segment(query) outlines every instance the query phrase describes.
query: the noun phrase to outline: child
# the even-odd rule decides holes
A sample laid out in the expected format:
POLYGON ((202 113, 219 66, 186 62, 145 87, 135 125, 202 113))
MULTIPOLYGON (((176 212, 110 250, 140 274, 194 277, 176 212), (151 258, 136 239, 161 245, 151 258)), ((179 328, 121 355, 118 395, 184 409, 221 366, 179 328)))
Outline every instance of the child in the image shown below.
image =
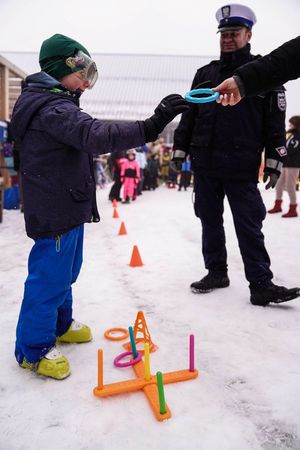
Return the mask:
POLYGON ((180 175, 180 179, 179 186, 178 190, 181 191, 182 186, 183 187, 185 191, 190 185, 191 177, 191 163, 189 157, 189 155, 184 162, 182 164, 180 175))
POLYGON ((79 106, 79 98, 84 91, 93 87, 98 77, 97 67, 86 48, 71 38, 60 34, 56 34, 43 42, 40 52, 39 60, 42 71, 26 77, 21 94, 15 105, 11 122, 12 134, 20 149, 20 171, 22 175, 26 232, 35 242, 29 256, 28 273, 17 329, 15 356, 20 366, 52 378, 65 379, 70 373, 69 362, 55 346, 57 338, 63 342, 89 342, 92 338, 91 329, 72 318, 72 285, 78 277, 82 262, 84 222, 100 222, 96 201, 95 181, 93 170, 93 151, 102 154, 139 146, 154 140, 167 124, 176 116, 190 107, 180 95, 174 94, 164 98, 155 110, 154 115, 144 121, 121 123, 103 123, 83 112, 79 106))
POLYGON ((282 198, 284 189, 286 189, 288 193, 290 201, 290 204, 288 212, 282 215, 283 218, 298 217, 297 208, 297 198, 296 187, 299 174, 300 162, 300 116, 292 116, 289 120, 289 129, 286 136, 286 154, 283 159, 283 168, 276 186, 276 198, 274 207, 267 212, 270 213, 277 213, 282 211, 282 198))
POLYGON ((139 165, 136 160, 136 153, 135 149, 131 149, 126 151, 127 157, 121 167, 121 181, 123 185, 123 199, 124 197, 123 203, 130 203, 130 201, 136 199, 136 195, 137 186, 140 180, 140 169, 139 165))

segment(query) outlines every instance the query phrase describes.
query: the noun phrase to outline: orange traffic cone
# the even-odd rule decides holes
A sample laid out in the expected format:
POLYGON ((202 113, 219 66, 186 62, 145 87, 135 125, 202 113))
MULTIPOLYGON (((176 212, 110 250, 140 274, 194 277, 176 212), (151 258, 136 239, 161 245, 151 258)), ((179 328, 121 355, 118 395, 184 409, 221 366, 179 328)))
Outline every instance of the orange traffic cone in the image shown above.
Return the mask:
POLYGON ((117 200, 115 199, 113 199, 112 204, 112 205, 115 209, 117 206, 117 200))
MULTIPOLYGON (((142 311, 138 311, 134 326, 134 338, 135 342, 137 345, 141 343, 149 343, 149 346, 150 352, 154 352, 158 347, 154 344, 152 340, 145 320, 144 315, 142 311)), ((131 342, 130 342, 123 344, 124 348, 130 351, 131 349, 131 342)), ((143 348, 139 348, 140 352, 144 353, 144 352, 143 348)))
POLYGON ((111 217, 115 218, 119 218, 118 211, 117 213, 117 208, 115 207, 113 212, 113 216, 111 217))
POLYGON ((131 260, 129 265, 132 267, 139 267, 143 266, 143 262, 142 262, 141 258, 137 245, 134 245, 132 253, 131 260))
POLYGON ((124 222, 121 222, 121 225, 119 230, 118 235, 126 235, 127 233, 127 232, 124 222))

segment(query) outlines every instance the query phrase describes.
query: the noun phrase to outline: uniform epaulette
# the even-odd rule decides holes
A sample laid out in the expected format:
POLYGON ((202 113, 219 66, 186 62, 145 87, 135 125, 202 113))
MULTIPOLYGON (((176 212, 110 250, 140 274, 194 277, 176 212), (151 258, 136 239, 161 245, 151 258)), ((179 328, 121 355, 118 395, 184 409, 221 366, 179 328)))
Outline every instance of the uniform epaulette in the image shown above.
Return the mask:
POLYGON ((211 62, 197 69, 197 74, 201 69, 201 71, 206 68, 212 65, 216 65, 220 63, 220 60, 212 60, 211 62))

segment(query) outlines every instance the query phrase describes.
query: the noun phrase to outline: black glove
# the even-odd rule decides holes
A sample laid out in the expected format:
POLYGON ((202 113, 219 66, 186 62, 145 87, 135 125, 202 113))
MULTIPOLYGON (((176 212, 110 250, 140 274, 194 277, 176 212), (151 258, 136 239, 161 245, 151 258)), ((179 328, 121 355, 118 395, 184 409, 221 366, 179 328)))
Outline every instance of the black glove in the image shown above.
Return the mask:
POLYGON ((184 161, 187 155, 185 151, 177 149, 173 151, 172 151, 170 155, 170 165, 174 171, 179 172, 181 171, 182 164, 184 161))
POLYGON ((145 128, 146 142, 150 142, 156 140, 159 133, 161 133, 168 123, 172 121, 177 115, 183 113, 189 109, 189 104, 181 95, 177 94, 171 94, 164 98, 154 110, 154 115, 144 121, 145 128))
POLYGON ((263 180, 264 183, 268 181, 268 182, 265 187, 266 189, 273 188, 275 187, 280 175, 279 174, 274 172, 269 169, 266 168, 264 171, 263 180), (268 180, 269 177, 269 182, 268 180))

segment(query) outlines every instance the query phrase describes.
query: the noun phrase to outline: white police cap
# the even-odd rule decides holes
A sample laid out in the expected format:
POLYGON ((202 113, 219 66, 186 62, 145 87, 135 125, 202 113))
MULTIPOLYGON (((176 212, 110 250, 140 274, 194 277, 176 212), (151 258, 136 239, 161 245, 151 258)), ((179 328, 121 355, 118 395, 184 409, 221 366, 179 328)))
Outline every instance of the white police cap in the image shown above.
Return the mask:
POLYGON ((239 4, 230 4, 222 7, 217 10, 216 14, 216 18, 219 24, 218 31, 236 30, 245 27, 251 30, 252 26, 256 23, 257 20, 255 14, 249 7, 239 4))

